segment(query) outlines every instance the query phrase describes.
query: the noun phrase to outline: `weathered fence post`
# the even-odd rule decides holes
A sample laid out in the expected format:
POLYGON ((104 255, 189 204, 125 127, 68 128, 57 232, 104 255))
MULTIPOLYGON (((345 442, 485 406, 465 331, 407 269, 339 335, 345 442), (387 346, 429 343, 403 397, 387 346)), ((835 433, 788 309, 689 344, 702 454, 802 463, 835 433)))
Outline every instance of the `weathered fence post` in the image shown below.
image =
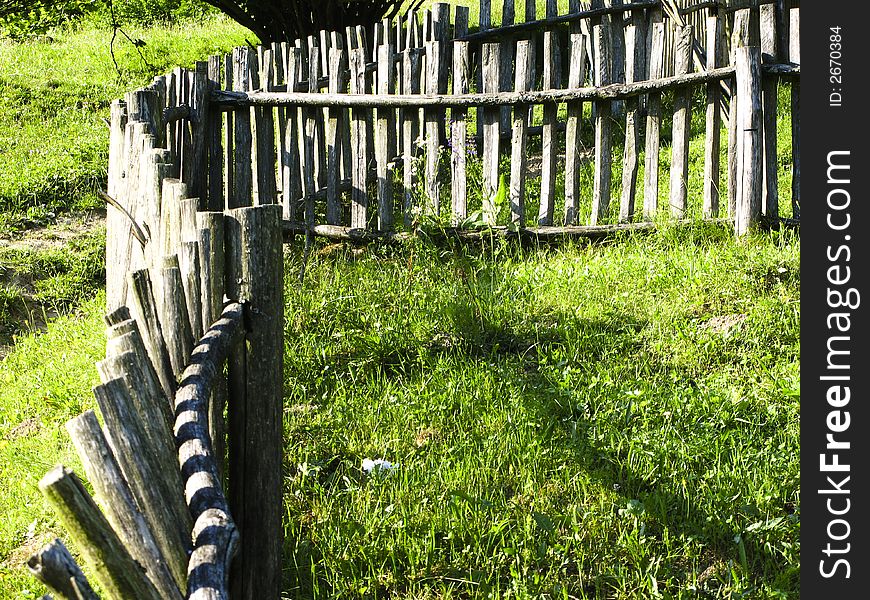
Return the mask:
POLYGON ((761 142, 761 121, 762 107, 761 84, 761 55, 759 46, 744 46, 736 49, 736 75, 738 103, 737 116, 738 134, 741 138, 740 145, 742 156, 739 162, 741 169, 735 218, 735 234, 740 238, 755 227, 761 219, 761 203, 763 168, 761 142))
POLYGON ((278 204, 228 210, 225 223, 227 239, 227 296, 244 304, 246 331, 244 339, 230 360, 229 421, 229 500, 232 514, 240 532, 241 546, 231 573, 231 598, 267 600, 279 598, 281 582, 282 516, 282 420, 283 286, 283 254, 281 224, 282 209, 278 204))

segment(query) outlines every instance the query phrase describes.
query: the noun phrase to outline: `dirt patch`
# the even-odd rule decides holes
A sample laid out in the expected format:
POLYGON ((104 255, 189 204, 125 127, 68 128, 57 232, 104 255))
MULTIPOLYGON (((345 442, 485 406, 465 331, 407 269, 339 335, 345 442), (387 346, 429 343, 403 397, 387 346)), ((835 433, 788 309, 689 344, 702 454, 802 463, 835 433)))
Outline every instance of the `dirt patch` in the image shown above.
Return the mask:
POLYGON ((709 330, 715 333, 728 334, 731 330, 745 321, 749 316, 745 314, 732 314, 728 315, 716 316, 701 324, 700 328, 709 330))
POLYGON ((21 545, 13 549, 0 563, 0 567, 7 569, 25 569, 28 559, 46 545, 52 542, 58 536, 51 531, 38 534, 28 532, 29 534, 21 545))
POLYGON ((28 418, 12 428, 4 435, 4 439, 8 440, 12 440, 24 437, 28 437, 37 432, 42 428, 42 423, 36 418, 28 418))
POLYGON ((0 239, 0 248, 14 250, 38 251, 62 248, 67 246, 71 240, 88 234, 105 225, 105 211, 89 211, 87 212, 61 215, 57 217, 54 223, 48 226, 26 230, 10 239, 0 239))

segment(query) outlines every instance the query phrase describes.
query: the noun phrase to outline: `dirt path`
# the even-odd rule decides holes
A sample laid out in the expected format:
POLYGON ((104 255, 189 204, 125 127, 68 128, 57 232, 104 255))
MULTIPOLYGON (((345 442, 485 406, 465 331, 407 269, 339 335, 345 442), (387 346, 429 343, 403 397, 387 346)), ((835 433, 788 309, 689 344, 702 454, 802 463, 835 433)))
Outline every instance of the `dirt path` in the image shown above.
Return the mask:
POLYGON ((0 361, 4 358, 12 348, 15 334, 30 331, 44 331, 47 322, 59 315, 56 310, 37 301, 35 282, 39 280, 41 273, 33 271, 27 263, 33 260, 28 258, 48 252, 70 248, 72 241, 93 234, 105 225, 105 211, 88 211, 87 212, 59 215, 51 225, 30 229, 10 236, 0 237, 0 361))

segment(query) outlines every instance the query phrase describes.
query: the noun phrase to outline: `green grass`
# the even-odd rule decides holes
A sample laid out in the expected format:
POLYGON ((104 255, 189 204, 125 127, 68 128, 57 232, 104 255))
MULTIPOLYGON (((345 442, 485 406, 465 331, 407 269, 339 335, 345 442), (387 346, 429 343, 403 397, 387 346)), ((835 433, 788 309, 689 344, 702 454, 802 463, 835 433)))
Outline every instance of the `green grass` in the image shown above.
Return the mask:
POLYGON ((292 597, 509 597, 647 598, 656 597, 796 597, 798 582, 799 241, 788 232, 735 244, 727 231, 703 226, 601 245, 532 251, 496 246, 484 252, 441 253, 424 247, 401 252, 371 251, 354 260, 343 250, 314 260, 302 289, 296 283, 297 260, 289 262, 285 367, 287 593, 292 597), (384 478, 362 475, 361 460, 381 457, 400 465, 384 478))
POLYGON ((116 72, 110 53, 111 30, 103 24, 86 22, 78 27, 55 31, 50 37, 21 43, 0 38, 0 235, 8 235, 28 226, 49 223, 57 212, 92 208, 101 204, 93 192, 105 184, 108 155, 108 120, 110 102, 127 91, 149 82, 153 76, 167 72, 176 66, 189 66, 213 53, 242 45, 249 32, 225 18, 214 18, 202 23, 192 22, 170 28, 129 29, 130 36, 144 41, 145 64, 133 46, 119 35, 115 43, 115 54, 121 73, 116 72))

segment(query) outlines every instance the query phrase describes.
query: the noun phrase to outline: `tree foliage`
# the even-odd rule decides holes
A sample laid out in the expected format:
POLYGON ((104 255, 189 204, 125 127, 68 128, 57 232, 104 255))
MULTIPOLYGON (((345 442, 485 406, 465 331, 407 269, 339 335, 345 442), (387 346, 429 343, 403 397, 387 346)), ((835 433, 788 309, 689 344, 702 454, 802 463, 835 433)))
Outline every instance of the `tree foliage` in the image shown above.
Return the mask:
MULTIPOLYGON (((406 4, 405 0, 204 0, 209 4, 217 8, 256 34, 261 42, 290 41, 314 34, 321 30, 342 31, 348 26, 361 25, 370 26, 383 18, 396 16, 406 4)), ((418 0, 415 3, 418 7, 422 0, 418 0)))

